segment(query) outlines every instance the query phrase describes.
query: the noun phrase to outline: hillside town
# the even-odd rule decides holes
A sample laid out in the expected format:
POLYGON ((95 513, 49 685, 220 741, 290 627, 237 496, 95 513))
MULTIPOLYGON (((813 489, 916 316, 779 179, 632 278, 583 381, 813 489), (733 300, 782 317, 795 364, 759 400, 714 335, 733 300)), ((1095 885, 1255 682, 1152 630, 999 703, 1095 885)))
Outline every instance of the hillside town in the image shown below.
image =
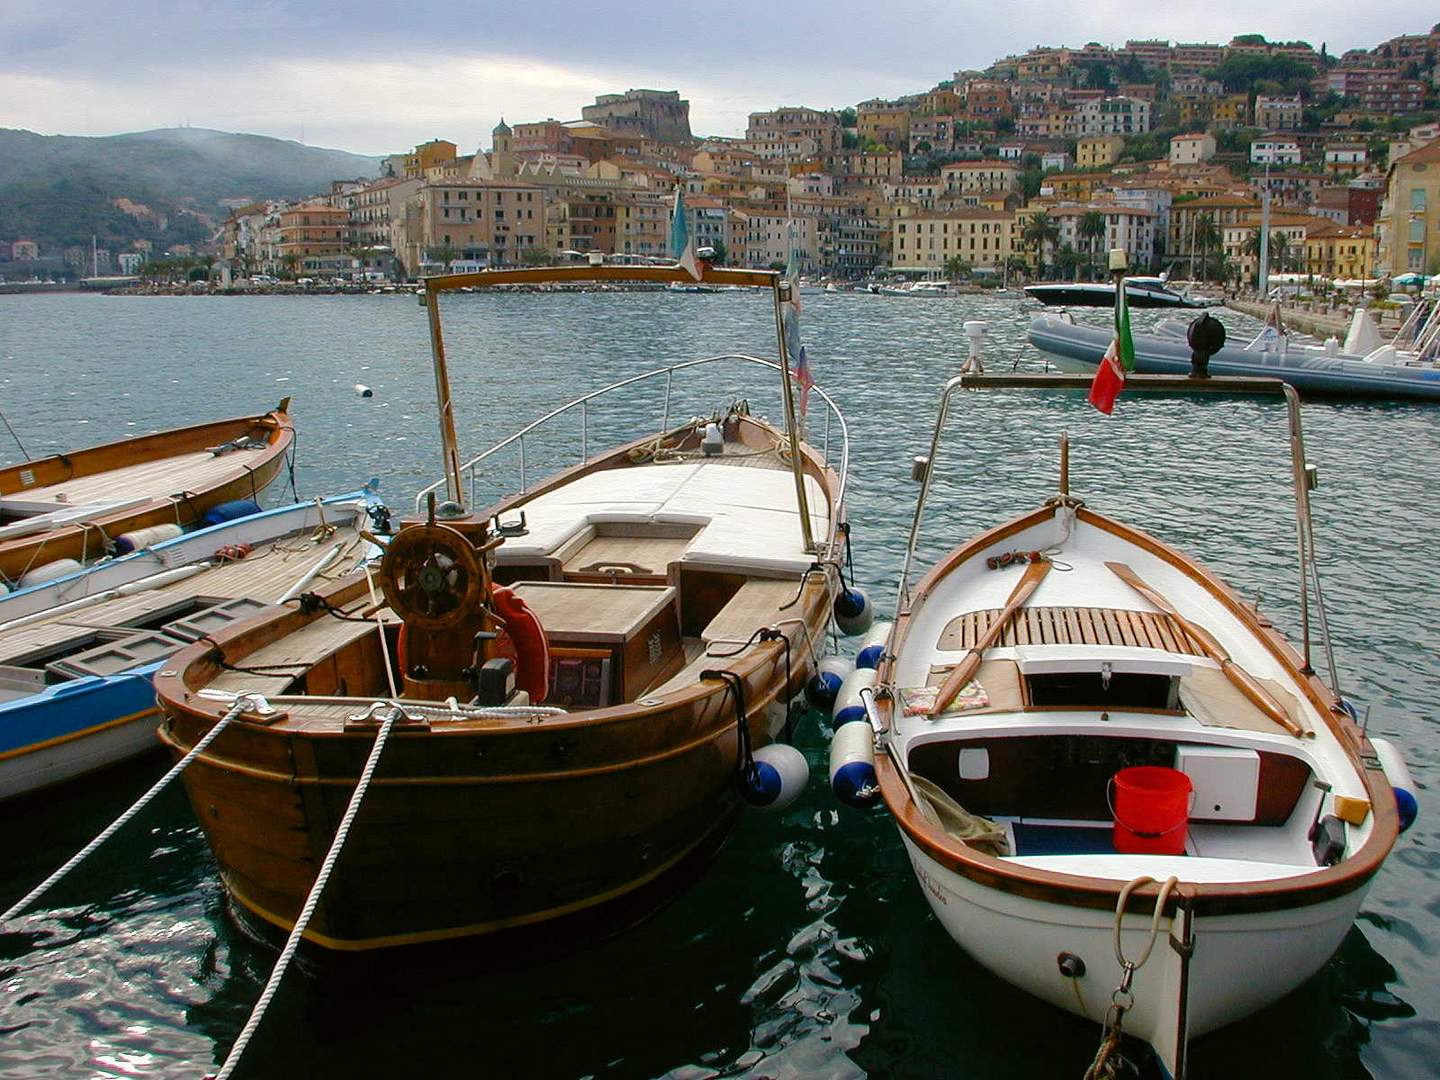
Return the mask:
POLYGON ((302 201, 236 204, 209 246, 111 251, 96 246, 47 253, 22 236, 7 244, 12 275, 49 258, 85 275, 187 276, 227 284, 289 280, 392 282, 450 270, 545 264, 592 255, 643 260, 668 257, 675 190, 683 191, 689 234, 732 266, 779 267, 794 259, 808 275, 846 281, 887 274, 980 282, 1094 276, 1108 249, 1123 248, 1133 268, 1239 287, 1258 279, 1262 216, 1269 222, 1269 269, 1332 279, 1378 279, 1440 269, 1440 35, 1440 25, 1336 57, 1303 41, 1279 42, 1244 34, 1225 44, 1132 40, 1121 46, 1037 47, 975 71, 959 71, 923 92, 832 111, 791 104, 751 114, 743 138, 693 135, 688 102, 674 89, 601 94, 574 119, 500 120, 481 149, 438 137, 384 159, 379 178, 344 179, 302 201))

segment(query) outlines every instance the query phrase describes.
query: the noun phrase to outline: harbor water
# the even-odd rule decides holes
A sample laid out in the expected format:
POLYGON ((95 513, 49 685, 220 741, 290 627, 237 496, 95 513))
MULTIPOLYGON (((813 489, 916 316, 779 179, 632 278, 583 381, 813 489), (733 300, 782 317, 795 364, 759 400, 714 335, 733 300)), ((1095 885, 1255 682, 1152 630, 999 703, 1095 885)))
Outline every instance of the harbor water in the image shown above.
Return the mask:
MULTIPOLYGON (((705 876, 651 920, 581 952, 500 965, 469 949, 373 979, 306 966, 290 972, 238 1074, 251 1077, 462 1075, 557 1077, 1078 1077, 1087 1067, 1100 1027, 1037 1002, 988 974, 952 943, 929 912, 887 816, 839 807, 822 783, 828 722, 810 713, 797 730, 816 782, 781 816, 748 813, 705 876)), ((1426 797, 1440 775, 1440 586, 1436 586, 1435 509, 1440 480, 1440 411, 1420 406, 1307 401, 1303 414, 1311 464, 1317 465, 1316 534, 1341 691, 1369 711, 1369 728, 1401 746, 1421 789, 1421 817, 1384 866, 1339 954, 1313 979, 1278 1005, 1193 1046, 1193 1077, 1398 1077, 1432 1075, 1440 1053, 1440 808, 1426 797)), ((151 298, 68 295, 0 298, 0 407, 33 456, 265 408, 290 395, 299 435, 295 487, 302 498, 351 490, 378 476, 386 503, 401 511, 441 472, 425 317, 411 294, 314 297, 151 298)), ((215 1070, 246 1019, 276 956, 238 927, 178 784, 31 913, 0 933, 0 1077, 196 1077, 215 1070)), ((1056 489, 1059 434, 1071 436, 1071 490, 1089 505, 1163 537, 1215 570, 1299 641, 1298 594, 1284 407, 1256 399, 1122 399, 1113 418, 1100 417, 1079 395, 1002 392, 963 395, 952 408, 915 564, 921 568, 972 534, 1035 506, 1056 489)), ((915 498, 909 461, 927 449, 940 388, 964 358, 963 320, 989 320, 988 367, 1042 370, 1024 335, 1032 305, 974 297, 916 300, 854 294, 806 294, 802 331, 816 379, 845 410, 851 434, 848 502, 857 576, 884 616, 892 607, 915 498)), ((671 362, 728 352, 773 355, 774 311, 758 294, 463 294, 445 302, 462 455, 477 452, 565 399, 671 362)), ((130 804, 165 768, 161 757, 0 810, 0 907, 13 902, 130 804)), ((526 443, 526 480, 662 423, 664 378, 595 404, 526 443)), ((674 378, 672 422, 747 397, 754 411, 778 418, 778 385, 753 365, 713 365, 674 378)), ((476 481, 481 503, 519 483, 519 454, 497 458, 476 481)), ((1222 312, 1233 339, 1254 333, 1254 320, 1222 312)), ((824 409, 811 402, 811 442, 827 439, 824 409)), ((0 462, 17 461, 17 447, 0 431, 0 462)), ((1158 316, 1136 311, 1137 330, 1158 316)))

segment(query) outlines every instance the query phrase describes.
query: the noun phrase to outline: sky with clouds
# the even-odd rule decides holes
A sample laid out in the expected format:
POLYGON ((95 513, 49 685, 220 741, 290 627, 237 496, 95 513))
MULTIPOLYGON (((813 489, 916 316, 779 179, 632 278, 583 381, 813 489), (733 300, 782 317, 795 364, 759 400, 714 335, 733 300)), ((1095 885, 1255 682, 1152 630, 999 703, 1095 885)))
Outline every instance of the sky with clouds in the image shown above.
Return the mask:
POLYGON ((958 69, 983 67, 995 58, 1041 44, 1122 43, 1127 38, 1225 42, 1235 33, 1261 33, 1274 40, 1305 39, 1334 53, 1429 29, 1438 11, 1394 0, 1365 3, 1217 0, 1146 4, 1128 0, 1092 0, 1064 5, 1053 0, 828 0, 824 3, 724 0, 707 5, 659 0, 535 0, 494 3, 489 0, 248 0, 0 0, 0 125, 51 134, 93 135, 183 125, 252 132, 367 153, 391 152, 433 137, 447 137, 469 151, 486 144, 496 120, 571 119, 597 94, 639 87, 678 89, 691 103, 692 129, 701 134, 740 135, 750 111, 789 103, 832 107, 929 88, 958 69))

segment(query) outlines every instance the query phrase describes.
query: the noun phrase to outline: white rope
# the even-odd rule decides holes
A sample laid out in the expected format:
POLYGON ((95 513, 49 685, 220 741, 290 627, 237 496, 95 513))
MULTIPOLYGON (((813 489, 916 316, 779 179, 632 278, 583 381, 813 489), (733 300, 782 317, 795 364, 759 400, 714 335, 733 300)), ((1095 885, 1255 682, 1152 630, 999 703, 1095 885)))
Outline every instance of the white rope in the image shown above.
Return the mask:
POLYGON ((380 725, 369 755, 315 880, 276 964, 244 1027, 232 1045, 223 1065, 212 1080, 227 1080, 238 1065, 245 1048, 259 1026, 266 1010, 274 997, 312 917, 369 785, 395 720, 402 714, 397 706, 391 710, 380 725))
POLYGON ((252 699, 246 695, 235 701, 233 706, 180 760, 136 802, 87 845, 34 889, 0 916, 0 922, 5 922, 16 916, 65 876, 134 817, 199 754, 210 744, 227 725, 252 707, 252 699))

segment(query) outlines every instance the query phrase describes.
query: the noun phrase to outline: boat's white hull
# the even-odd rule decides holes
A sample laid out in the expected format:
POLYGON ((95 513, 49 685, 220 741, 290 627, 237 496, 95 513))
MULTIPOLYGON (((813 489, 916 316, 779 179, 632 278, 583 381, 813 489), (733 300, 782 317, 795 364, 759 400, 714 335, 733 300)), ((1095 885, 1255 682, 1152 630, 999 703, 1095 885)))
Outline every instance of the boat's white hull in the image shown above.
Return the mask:
MULTIPOLYGON (((1100 1023, 1122 974, 1113 950, 1113 911, 1066 906, 985 887, 938 864, 900 832, 925 897, 948 934, 976 960, 1000 978, 1056 1006, 1100 1023), (1073 982, 1059 973, 1057 955, 1070 952, 1085 962, 1086 974, 1073 982)), ((1366 890, 1362 889, 1305 907, 1247 914, 1197 918, 1189 975, 1187 1027, 1191 1039, 1249 1015, 1278 1000, 1314 974, 1332 956, 1353 923, 1366 890)), ((1170 921, 1162 920, 1159 939, 1149 961, 1134 977, 1134 1007, 1124 1018, 1124 1031, 1161 1048, 1174 1028, 1174 1004, 1179 983, 1179 956, 1165 941, 1170 921)), ((1150 916, 1127 915, 1123 941, 1127 957, 1138 958, 1148 936, 1150 916)))
POLYGON ((107 722, 65 741, 20 753, 0 760, 0 802, 67 782, 161 748, 156 736, 159 711, 153 707, 118 722, 107 722))

